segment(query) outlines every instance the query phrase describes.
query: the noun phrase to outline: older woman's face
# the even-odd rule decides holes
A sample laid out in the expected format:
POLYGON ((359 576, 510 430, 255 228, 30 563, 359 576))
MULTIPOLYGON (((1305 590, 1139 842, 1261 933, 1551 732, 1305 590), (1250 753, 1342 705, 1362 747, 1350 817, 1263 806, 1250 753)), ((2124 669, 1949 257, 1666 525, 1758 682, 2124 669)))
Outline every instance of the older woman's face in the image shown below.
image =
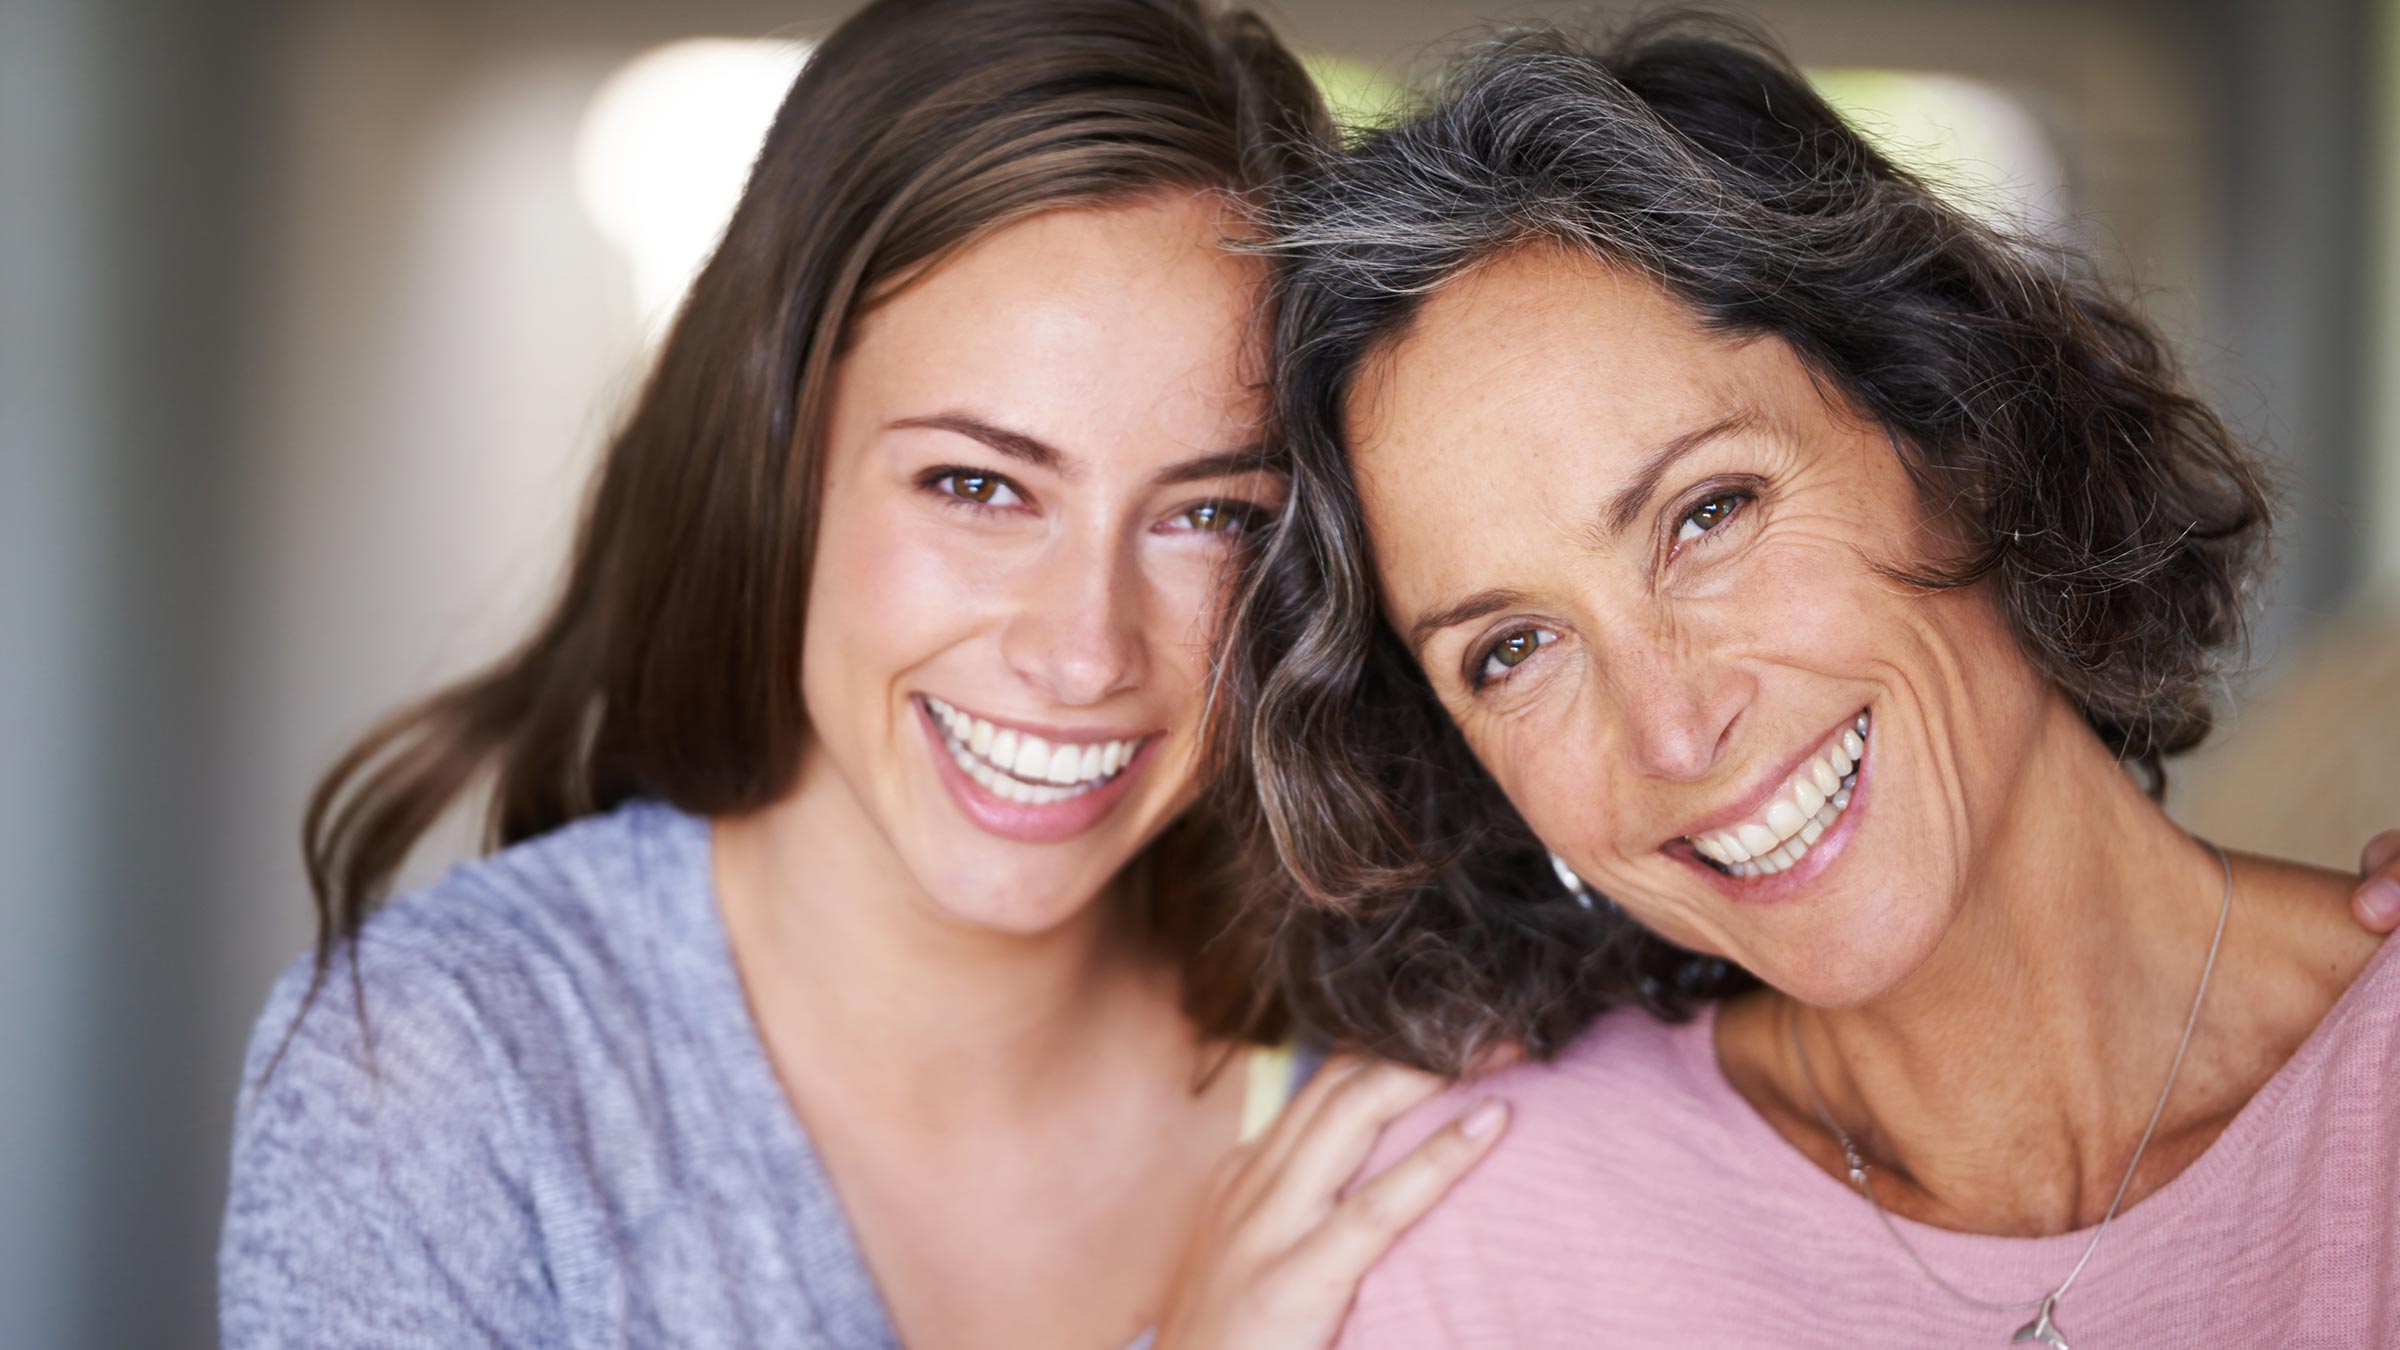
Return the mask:
POLYGON ((1816 383, 1783 342, 1713 336, 1650 282, 1550 249, 1526 249, 1433 295, 1403 340, 1365 373, 1349 407, 1352 447, 1388 614, 1478 754, 1540 837, 1591 884, 1670 941, 1728 958, 1810 1003, 1855 1004, 1890 989, 1934 948, 2018 795, 2041 791, 2038 765, 2023 764, 2044 701, 2043 685, 1980 590, 1920 594, 1885 577, 1876 564, 1924 561, 1944 538, 1882 431, 1816 383))

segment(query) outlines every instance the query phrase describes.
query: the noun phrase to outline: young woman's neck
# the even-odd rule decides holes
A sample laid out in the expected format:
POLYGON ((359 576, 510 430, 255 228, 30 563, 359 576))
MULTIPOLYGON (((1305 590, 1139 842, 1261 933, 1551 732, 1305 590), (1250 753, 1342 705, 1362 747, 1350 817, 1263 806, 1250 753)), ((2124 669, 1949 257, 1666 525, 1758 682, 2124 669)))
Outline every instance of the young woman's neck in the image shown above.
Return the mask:
POLYGON ((1065 921, 1039 934, 996 933, 945 915, 914 879, 838 773, 816 764, 785 799, 761 811, 715 822, 716 878, 721 906, 752 1008, 772 1039, 785 1030, 831 1073, 861 1090, 890 1091, 899 1102, 940 1103, 943 1114, 1008 1111, 1013 1103, 1040 1104, 1102 1038, 1157 1021, 1171 1034, 1177 998, 1172 971, 1148 957, 1113 895, 1096 896, 1065 921))
MULTIPOLYGON (((2182 831, 2135 785, 2062 700, 2051 699, 2026 762, 2041 768, 2021 781, 1975 861, 1956 919, 1930 958, 1890 994, 1857 1008, 1815 1009, 1776 999, 1767 1054, 1791 1062, 1789 1019, 1796 1019, 1830 1110, 1880 1167, 1879 1196, 1932 1221, 1987 1231, 2029 1234, 2065 1231, 2095 1222, 2107 1208, 2166 1081, 2217 925, 2226 887, 2216 855, 2182 831)), ((1788 1094, 1806 1103, 1804 1083, 1788 1094)))

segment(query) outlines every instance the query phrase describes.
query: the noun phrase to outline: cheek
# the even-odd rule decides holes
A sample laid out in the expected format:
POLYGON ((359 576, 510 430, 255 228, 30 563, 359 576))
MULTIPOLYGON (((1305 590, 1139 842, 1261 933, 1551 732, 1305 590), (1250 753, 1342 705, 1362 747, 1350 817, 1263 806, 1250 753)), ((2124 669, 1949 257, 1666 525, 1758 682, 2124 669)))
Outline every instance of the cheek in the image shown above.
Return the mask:
POLYGON ((844 712, 863 714, 866 705, 884 699, 890 678, 938 649, 962 626, 972 596, 990 593, 989 560, 978 578, 973 558, 960 545, 963 529, 943 530, 919 504, 900 500, 901 489, 829 481, 812 570, 803 643, 802 678, 812 722, 821 727, 838 726, 844 712))
POLYGON ((1528 826, 1548 846, 1572 857, 1598 860, 1614 833, 1614 808, 1608 792, 1611 776, 1593 729, 1579 721, 1575 700, 1562 700, 1555 716, 1541 708, 1487 721, 1469 733, 1469 743, 1528 826))
POLYGON ((1197 691, 1205 681, 1229 596, 1233 559, 1227 550, 1196 546, 1185 540, 1144 540, 1152 548, 1141 569, 1143 641, 1163 678, 1160 682, 1178 690, 1197 691))

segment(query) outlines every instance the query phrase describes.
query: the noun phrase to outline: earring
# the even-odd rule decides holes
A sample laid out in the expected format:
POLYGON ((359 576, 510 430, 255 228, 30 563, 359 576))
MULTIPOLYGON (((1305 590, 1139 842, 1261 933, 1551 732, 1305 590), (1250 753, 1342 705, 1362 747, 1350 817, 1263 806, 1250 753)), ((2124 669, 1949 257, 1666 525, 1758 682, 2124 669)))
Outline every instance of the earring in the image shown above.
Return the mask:
POLYGON ((1548 853, 1557 877, 1561 883, 1576 899, 1579 905, 1587 910, 1593 907, 1593 900, 1589 888, 1562 857, 1553 850, 1548 853))

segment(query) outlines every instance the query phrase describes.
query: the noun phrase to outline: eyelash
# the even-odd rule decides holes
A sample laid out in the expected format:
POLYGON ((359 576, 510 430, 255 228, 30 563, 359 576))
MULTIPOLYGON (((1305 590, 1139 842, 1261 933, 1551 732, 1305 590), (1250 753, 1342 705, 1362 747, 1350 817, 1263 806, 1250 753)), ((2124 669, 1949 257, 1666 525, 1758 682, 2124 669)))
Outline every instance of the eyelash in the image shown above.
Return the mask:
POLYGON ((1477 691, 1512 677, 1515 669, 1557 639, 1557 633, 1531 625, 1508 630, 1500 634, 1482 648, 1469 679, 1470 688, 1477 691), (1500 658, 1512 642, 1527 637, 1533 638, 1533 645, 1520 656, 1516 666, 1500 665, 1500 658))
POLYGON ((1670 557, 1679 554, 1685 546, 1721 529, 1725 524, 1739 516, 1755 498, 1755 493, 1747 489, 1731 488, 1710 488, 1707 494, 1676 517, 1676 530, 1669 542, 1670 557), (1713 524, 1699 525, 1695 520, 1704 510, 1724 504, 1726 509, 1713 524))
MULTIPOLYGON (((1012 509, 1025 505, 1025 493, 1010 478, 989 471, 959 467, 940 467, 920 477, 921 485, 948 504, 978 513, 1012 509), (982 499, 966 494, 965 485, 969 481, 991 485, 991 496, 982 499), (991 499, 1005 492, 1016 500, 1003 502, 991 499)), ((1202 535, 1223 535, 1230 538, 1246 534, 1268 521, 1269 512, 1255 503, 1229 498, 1203 500, 1180 509, 1169 520, 1184 521, 1205 512, 1220 513, 1217 522, 1209 525, 1193 524, 1186 532, 1202 535)))
POLYGON ((986 471, 959 467, 943 467, 923 475, 920 481, 923 486, 945 501, 975 512, 1009 509, 1023 504, 1024 494, 1018 486, 1006 477, 986 471), (991 485, 990 497, 980 498, 967 495, 961 488, 969 480, 991 485), (1017 500, 1004 503, 991 500, 1004 490, 1017 500))

